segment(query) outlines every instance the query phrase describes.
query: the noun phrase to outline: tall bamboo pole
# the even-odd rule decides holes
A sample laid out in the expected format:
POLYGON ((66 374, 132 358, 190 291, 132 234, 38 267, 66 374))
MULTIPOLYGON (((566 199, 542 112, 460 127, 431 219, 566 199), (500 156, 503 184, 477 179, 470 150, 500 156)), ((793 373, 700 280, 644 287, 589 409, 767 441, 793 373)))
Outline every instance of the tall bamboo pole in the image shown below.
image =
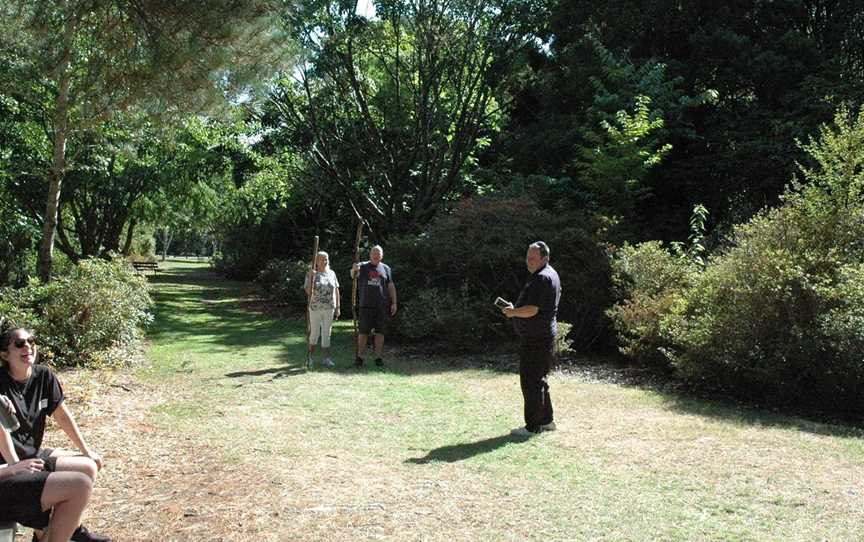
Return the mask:
MULTIPOLYGON (((354 338, 355 352, 355 359, 359 355, 358 344, 358 326, 357 303, 357 290, 359 270, 352 278, 352 296, 351 300, 352 308, 354 338)), ((352 264, 358 263, 359 259, 359 247, 362 235, 363 226, 363 222, 359 220, 357 227, 354 247, 352 264)))
POLYGON ((306 366, 307 368, 311 367, 311 302, 313 297, 315 280, 317 255, 319 246, 319 236, 315 235, 314 238, 313 250, 310 268, 309 285, 309 293, 307 301, 307 353, 306 366))

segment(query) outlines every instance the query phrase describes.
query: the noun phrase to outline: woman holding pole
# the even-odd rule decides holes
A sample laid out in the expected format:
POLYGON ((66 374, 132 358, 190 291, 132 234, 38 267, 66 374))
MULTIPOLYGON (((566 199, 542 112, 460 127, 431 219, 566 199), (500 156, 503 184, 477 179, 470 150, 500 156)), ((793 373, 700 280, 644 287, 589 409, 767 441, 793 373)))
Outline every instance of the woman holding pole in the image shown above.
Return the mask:
POLYGON ((316 255, 315 266, 310 272, 305 285, 305 290, 309 300, 308 314, 309 332, 307 366, 312 367, 314 351, 320 337, 322 351, 324 356, 322 364, 326 367, 336 367, 330 355, 330 347, 333 319, 340 317, 340 302, 339 283, 335 273, 330 269, 328 253, 320 251, 316 255))

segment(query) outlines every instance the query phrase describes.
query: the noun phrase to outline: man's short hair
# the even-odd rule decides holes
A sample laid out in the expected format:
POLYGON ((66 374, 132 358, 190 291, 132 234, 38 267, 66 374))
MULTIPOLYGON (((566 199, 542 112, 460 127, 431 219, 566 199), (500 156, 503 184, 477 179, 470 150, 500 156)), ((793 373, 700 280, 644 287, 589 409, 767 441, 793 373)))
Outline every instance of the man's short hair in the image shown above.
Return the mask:
POLYGON ((550 257, 550 251, 548 246, 545 242, 541 241, 537 241, 528 246, 529 248, 533 248, 537 249, 541 257, 545 259, 550 257))
POLYGON ((383 248, 379 245, 374 245, 370 250, 370 255, 372 251, 378 250, 383 256, 383 248))

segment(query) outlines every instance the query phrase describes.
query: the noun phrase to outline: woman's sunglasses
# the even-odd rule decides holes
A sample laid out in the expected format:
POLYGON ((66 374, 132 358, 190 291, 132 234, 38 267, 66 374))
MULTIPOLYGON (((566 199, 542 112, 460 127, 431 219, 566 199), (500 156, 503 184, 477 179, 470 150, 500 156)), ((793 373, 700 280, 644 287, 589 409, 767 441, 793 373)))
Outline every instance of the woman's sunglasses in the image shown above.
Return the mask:
POLYGON ((32 336, 25 339, 23 338, 15 339, 13 342, 16 348, 23 348, 27 344, 34 346, 36 345, 36 338, 32 336))

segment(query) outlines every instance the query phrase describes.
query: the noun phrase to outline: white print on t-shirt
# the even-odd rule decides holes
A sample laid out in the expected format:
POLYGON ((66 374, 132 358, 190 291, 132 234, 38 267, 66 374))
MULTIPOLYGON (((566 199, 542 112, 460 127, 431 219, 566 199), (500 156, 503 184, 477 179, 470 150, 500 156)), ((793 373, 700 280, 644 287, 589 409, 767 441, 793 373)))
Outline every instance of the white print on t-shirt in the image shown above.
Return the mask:
POLYGON ((44 398, 40 400, 39 405, 39 410, 42 410, 47 408, 48 404, 48 399, 46 398, 44 398))

